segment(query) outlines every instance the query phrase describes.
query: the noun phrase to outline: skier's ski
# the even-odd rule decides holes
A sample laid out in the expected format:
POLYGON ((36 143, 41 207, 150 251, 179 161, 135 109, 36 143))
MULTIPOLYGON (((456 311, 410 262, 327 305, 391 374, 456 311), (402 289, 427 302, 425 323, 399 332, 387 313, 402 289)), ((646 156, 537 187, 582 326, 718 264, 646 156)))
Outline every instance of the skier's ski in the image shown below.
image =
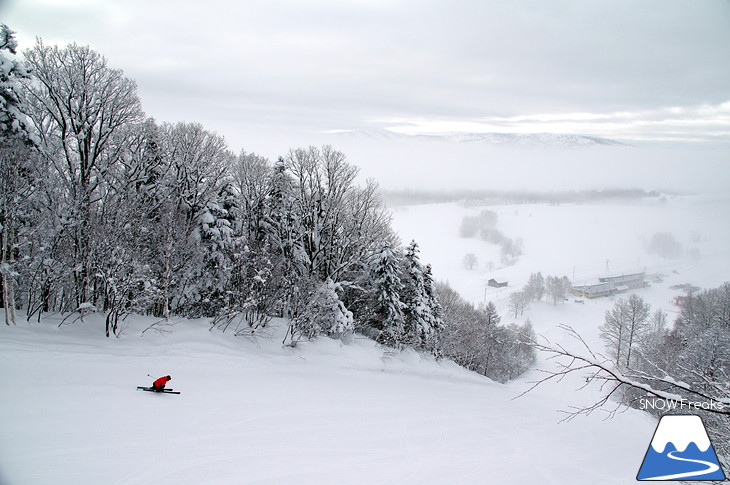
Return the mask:
POLYGON ((139 386, 138 385, 137 390, 141 390, 145 391, 161 393, 174 394, 180 394, 180 391, 174 391, 171 389, 156 390, 151 387, 147 387, 139 386))

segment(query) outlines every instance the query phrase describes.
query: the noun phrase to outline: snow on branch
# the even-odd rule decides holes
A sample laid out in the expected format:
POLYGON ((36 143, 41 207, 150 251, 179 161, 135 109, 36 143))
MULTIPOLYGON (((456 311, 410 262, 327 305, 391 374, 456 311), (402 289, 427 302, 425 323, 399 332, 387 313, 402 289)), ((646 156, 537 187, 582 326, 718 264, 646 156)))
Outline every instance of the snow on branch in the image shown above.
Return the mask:
MULTIPOLYGON (((613 362, 592 350, 582 337, 571 327, 560 323, 559 328, 567 332, 569 336, 581 344, 584 354, 567 349, 563 345, 551 342, 543 336, 544 343, 533 340, 529 344, 534 348, 549 355, 548 360, 556 361, 556 370, 538 370, 546 376, 532 383, 531 387, 514 398, 525 395, 540 385, 550 381, 561 382, 567 375, 586 371, 590 373, 585 376, 585 384, 580 389, 584 388, 593 382, 601 382, 602 397, 592 404, 581 407, 571 407, 571 411, 564 411, 568 416, 561 421, 570 420, 579 415, 587 415, 598 409, 603 409, 611 403, 611 398, 623 387, 643 391, 647 397, 654 397, 678 404, 680 408, 691 402, 721 403, 726 405, 702 407, 703 410, 720 415, 730 415, 729 398, 728 391, 720 388, 716 385, 709 386, 716 394, 698 388, 689 384, 674 379, 665 374, 661 377, 638 370, 616 366, 613 362)), ((609 418, 621 409, 629 405, 617 401, 615 406, 607 412, 609 418)))

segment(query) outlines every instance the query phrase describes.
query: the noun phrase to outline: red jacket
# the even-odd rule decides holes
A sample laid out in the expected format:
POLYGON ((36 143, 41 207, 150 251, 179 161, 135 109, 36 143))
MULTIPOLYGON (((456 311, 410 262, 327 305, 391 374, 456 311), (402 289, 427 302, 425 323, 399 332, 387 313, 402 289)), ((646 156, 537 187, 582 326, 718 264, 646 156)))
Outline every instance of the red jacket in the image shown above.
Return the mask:
POLYGON ((164 388, 167 382, 171 379, 170 376, 163 376, 154 381, 152 387, 159 388, 164 388))

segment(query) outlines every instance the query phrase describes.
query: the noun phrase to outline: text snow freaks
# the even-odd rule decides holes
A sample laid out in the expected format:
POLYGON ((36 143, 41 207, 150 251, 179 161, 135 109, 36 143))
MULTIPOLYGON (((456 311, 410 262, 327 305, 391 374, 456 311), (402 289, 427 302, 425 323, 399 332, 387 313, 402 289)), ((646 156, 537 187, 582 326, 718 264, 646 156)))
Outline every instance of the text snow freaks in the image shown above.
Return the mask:
POLYGON ((648 410, 671 411, 677 410, 690 411, 694 410, 721 411, 726 408, 729 404, 713 400, 707 401, 692 401, 683 399, 677 400, 659 398, 646 398, 640 398, 639 405, 641 410, 648 410))

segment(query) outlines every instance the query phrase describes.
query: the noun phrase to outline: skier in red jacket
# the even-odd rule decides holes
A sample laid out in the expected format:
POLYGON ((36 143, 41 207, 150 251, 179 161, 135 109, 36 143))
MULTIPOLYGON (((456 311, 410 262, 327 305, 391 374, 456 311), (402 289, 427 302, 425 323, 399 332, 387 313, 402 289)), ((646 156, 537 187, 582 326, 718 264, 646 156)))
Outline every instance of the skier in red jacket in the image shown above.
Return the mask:
POLYGON ((166 383, 171 380, 171 376, 167 375, 159 378, 154 381, 152 385, 152 389, 155 391, 161 392, 165 387, 166 383))

